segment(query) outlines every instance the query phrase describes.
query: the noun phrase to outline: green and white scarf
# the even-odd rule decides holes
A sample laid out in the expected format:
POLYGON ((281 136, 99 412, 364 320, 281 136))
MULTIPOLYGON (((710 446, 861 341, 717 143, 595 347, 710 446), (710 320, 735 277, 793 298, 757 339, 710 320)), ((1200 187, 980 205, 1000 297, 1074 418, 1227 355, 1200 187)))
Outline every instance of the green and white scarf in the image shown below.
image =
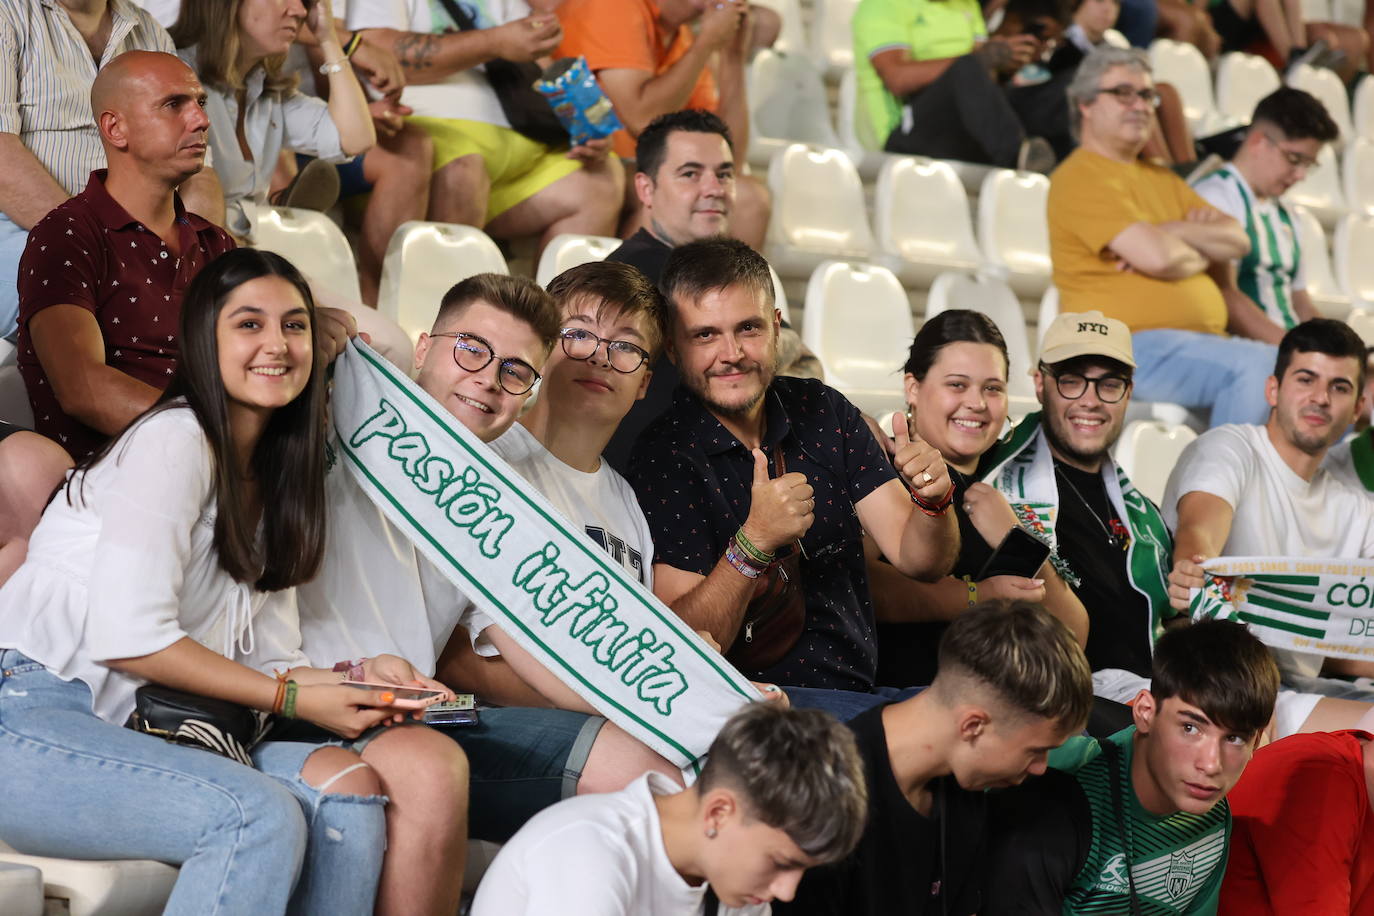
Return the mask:
MULTIPOLYGON (((1053 550, 1052 562, 1063 579, 1074 587, 1081 582, 1065 559, 1059 555, 1055 527, 1059 513, 1060 497, 1051 451, 1041 428, 1041 412, 1029 414, 1009 435, 985 455, 979 466, 978 477, 1005 494, 1024 529, 1047 542, 1053 550)), ((1108 456, 1103 459, 1102 475, 1111 505, 1128 528, 1130 539, 1126 558, 1130 586, 1147 599, 1151 612, 1148 624, 1150 645, 1162 634, 1164 620, 1178 614, 1169 605, 1166 580, 1172 563, 1172 542, 1167 528, 1156 506, 1135 488, 1125 473, 1108 456)))
POLYGON ((1243 621, 1263 643, 1277 649, 1368 661, 1374 658, 1374 563, 1364 559, 1332 559, 1249 557, 1224 557, 1205 562, 1206 580, 1205 587, 1191 591, 1190 610, 1195 620, 1213 618, 1243 621))
POLYGON ((759 695, 757 690, 674 613, 665 606, 425 392, 364 344, 354 341, 336 362, 331 406, 341 459, 359 485, 424 556, 521 646, 606 717, 680 767, 692 769, 730 715, 759 695))

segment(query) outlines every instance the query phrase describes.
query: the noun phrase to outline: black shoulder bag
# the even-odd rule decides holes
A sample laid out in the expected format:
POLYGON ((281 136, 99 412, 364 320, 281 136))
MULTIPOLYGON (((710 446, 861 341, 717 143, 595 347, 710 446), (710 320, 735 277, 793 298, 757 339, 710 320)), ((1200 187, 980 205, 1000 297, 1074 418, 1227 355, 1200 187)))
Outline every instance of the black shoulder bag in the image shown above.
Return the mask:
MULTIPOLYGON (((549 146, 562 146, 569 143, 569 135, 553 111, 546 98, 532 87, 542 74, 541 68, 534 62, 519 63, 497 58, 486 62, 484 66, 487 79, 498 98, 512 129, 533 140, 549 146)), ((476 23, 460 6, 456 0, 440 0, 445 10, 461 31, 478 31, 476 23)))

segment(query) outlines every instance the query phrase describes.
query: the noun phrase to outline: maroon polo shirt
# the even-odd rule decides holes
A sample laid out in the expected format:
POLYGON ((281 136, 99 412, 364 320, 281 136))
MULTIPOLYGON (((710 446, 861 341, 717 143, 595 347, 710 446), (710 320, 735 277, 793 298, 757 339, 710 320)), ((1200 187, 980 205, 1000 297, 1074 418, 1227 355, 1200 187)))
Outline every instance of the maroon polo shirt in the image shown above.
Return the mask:
POLYGON ((105 364, 160 390, 169 383, 177 362, 180 307, 183 291, 203 265, 236 245, 225 231, 195 214, 186 212, 179 199, 174 200, 181 256, 174 255, 160 237, 132 217, 104 188, 106 169, 93 171, 85 189, 50 212, 31 231, 19 265, 18 287, 19 301, 18 364, 33 409, 36 431, 56 440, 77 460, 101 446, 108 437, 63 413, 32 346, 28 322, 45 308, 63 303, 87 309, 95 316, 105 342, 105 364))

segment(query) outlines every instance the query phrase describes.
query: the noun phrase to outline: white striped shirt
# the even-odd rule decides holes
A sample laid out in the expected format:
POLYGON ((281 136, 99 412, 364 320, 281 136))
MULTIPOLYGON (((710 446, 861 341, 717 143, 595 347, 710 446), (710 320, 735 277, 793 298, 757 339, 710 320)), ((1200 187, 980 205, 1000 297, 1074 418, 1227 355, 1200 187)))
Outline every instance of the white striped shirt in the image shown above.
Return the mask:
POLYGON ((149 13, 127 0, 108 0, 113 20, 112 32, 99 62, 94 60, 88 47, 58 0, 0 0, 0 132, 14 133, 71 195, 85 187, 92 170, 106 167, 106 160, 91 110, 90 89, 99 68, 127 50, 154 50, 176 53, 170 37, 149 13))
POLYGON ((1296 325, 1299 320, 1292 302, 1292 293, 1306 287, 1295 220, 1282 203, 1276 199, 1258 197, 1238 169, 1231 163, 1221 169, 1206 176, 1193 185, 1194 190, 1214 206, 1238 220, 1247 233, 1251 243, 1251 251, 1237 263, 1237 287, 1258 305, 1275 324, 1286 330, 1296 325))

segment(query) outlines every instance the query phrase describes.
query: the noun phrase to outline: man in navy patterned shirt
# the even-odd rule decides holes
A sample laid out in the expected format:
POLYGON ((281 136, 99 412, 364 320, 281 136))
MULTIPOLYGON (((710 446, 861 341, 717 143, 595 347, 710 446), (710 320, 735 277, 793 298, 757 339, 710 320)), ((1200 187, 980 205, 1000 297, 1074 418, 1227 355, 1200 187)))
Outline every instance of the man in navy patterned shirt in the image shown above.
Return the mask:
POLYGON ((806 619, 802 634, 777 663, 761 668, 741 667, 749 678, 793 686, 872 691, 877 649, 861 539, 866 531, 903 574, 931 580, 948 572, 958 549, 958 532, 948 508, 952 487, 939 451, 900 430, 895 472, 856 408, 836 391, 815 380, 775 377, 779 323, 768 265, 761 256, 736 240, 712 239, 675 248, 661 280, 670 311, 669 353, 684 380, 672 408, 641 435, 628 472, 654 535, 654 592, 695 628, 709 631, 727 653, 743 635, 746 608, 774 556, 798 550, 806 619))

